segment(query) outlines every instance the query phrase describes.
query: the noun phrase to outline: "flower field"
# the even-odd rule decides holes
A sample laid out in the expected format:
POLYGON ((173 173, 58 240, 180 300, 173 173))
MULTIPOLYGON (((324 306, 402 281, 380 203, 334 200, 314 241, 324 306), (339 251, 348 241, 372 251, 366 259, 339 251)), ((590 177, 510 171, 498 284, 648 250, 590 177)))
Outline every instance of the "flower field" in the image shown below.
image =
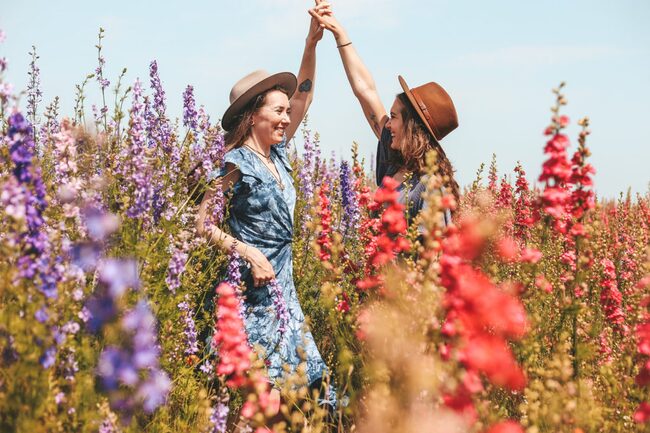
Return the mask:
MULTIPOLYGON (((279 402, 266 380, 265 365, 248 344, 240 312, 243 296, 237 253, 224 253, 197 234, 195 219, 209 173, 221 166, 225 150, 220 124, 195 102, 191 85, 183 92, 183 118, 172 119, 156 62, 151 62, 148 79, 129 84, 104 76, 100 30, 97 69, 78 86, 74 112, 61 114, 58 100, 42 102, 37 53, 33 51, 27 91, 18 94, 1 78, 9 63, 0 57, 0 432, 189 432, 262 431, 568 433, 649 431, 650 402, 650 195, 624 196, 614 201, 594 196, 588 143, 589 119, 578 120, 582 130, 574 140, 564 133, 569 123, 563 84, 554 89, 550 122, 540 118, 540 148, 545 148, 541 177, 531 180, 520 166, 500 173, 495 159, 460 196, 442 195, 433 154, 430 158, 426 207, 409 227, 391 178, 379 189, 354 148, 351 161, 323 158, 318 139, 305 122, 301 137, 291 144, 294 184, 299 195, 294 218, 294 276, 301 304, 337 391, 338 407, 328 411, 308 389, 304 370, 287 371, 279 402), (84 91, 94 85, 101 91, 101 101, 87 101, 84 91), (452 212, 454 225, 443 225, 443 212, 452 212)), ((216 194, 208 223, 221 225, 228 212, 228 197, 216 194)), ((288 312, 276 284, 273 313, 281 323, 288 312)))

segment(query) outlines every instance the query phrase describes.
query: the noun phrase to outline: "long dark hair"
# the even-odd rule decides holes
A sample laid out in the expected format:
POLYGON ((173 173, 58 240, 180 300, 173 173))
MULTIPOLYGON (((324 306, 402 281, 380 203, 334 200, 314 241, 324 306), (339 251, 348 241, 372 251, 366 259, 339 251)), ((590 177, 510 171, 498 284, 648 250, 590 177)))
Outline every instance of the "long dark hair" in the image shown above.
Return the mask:
POLYGON ((230 130, 226 132, 224 136, 226 151, 242 146, 245 141, 250 137, 252 126, 252 117, 264 104, 266 100, 266 96, 269 92, 277 90, 283 92, 288 96, 290 94, 283 86, 277 85, 260 93, 253 98, 246 104, 239 114, 234 117, 234 123, 230 130))
POLYGON ((441 146, 426 127, 420 117, 414 109, 410 101, 405 93, 401 93, 396 96, 404 106, 401 112, 403 123, 403 137, 401 147, 399 152, 395 152, 397 159, 396 163, 406 168, 407 170, 419 175, 423 173, 426 163, 426 154, 429 149, 433 148, 437 154, 437 163, 439 172, 445 179, 444 186, 450 190, 458 202, 459 198, 459 187, 454 177, 454 171, 452 165, 441 146))

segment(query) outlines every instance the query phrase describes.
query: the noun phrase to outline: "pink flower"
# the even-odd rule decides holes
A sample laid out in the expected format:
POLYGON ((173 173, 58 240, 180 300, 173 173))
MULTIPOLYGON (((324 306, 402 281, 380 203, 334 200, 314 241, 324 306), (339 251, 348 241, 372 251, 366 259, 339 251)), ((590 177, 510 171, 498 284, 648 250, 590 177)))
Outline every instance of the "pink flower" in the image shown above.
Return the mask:
POLYGON ((251 349, 248 343, 243 322, 239 313, 240 309, 240 302, 233 287, 229 284, 224 282, 219 285, 216 290, 219 297, 218 302, 216 331, 213 337, 213 344, 219 348, 219 363, 217 367, 217 374, 227 376, 226 384, 234 388, 238 388, 247 384, 246 372, 251 368, 251 349))
POLYGON ((542 256, 542 252, 533 248, 524 248, 521 253, 521 261, 524 262, 533 264, 537 263, 541 260, 542 256))
POLYGON ((514 421, 504 421, 506 422, 501 422, 494 425, 488 430, 484 433, 524 433, 524 431, 520 424, 514 421))
POLYGON ((642 402, 637 409, 634 415, 634 421, 638 423, 646 423, 649 419, 650 421, 650 405, 646 402, 642 402))

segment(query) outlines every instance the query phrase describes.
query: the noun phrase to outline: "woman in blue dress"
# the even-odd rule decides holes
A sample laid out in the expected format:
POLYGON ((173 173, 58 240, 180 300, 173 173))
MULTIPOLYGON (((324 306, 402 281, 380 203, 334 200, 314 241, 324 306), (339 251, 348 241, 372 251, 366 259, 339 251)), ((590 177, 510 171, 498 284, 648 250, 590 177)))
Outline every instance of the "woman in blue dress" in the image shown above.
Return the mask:
MULTIPOLYGON (((312 100, 315 71, 315 48, 323 33, 316 21, 312 20, 298 77, 288 72, 273 74, 257 70, 237 82, 230 93, 230 105, 222 117, 227 150, 223 169, 210 175, 210 186, 202 201, 197 222, 198 232, 226 251, 232 248, 250 265, 242 268, 242 280, 245 286, 243 311, 245 326, 249 342, 254 348, 261 348, 260 356, 265 360, 271 382, 276 385, 285 373, 284 365, 295 371, 299 364, 306 361, 306 376, 311 387, 319 389, 328 371, 311 334, 305 327, 305 319, 297 297, 293 279, 292 257, 293 218, 296 195, 291 174, 292 169, 287 154, 287 143, 295 133, 312 100), (217 188, 230 198, 227 223, 230 229, 230 235, 215 226, 205 229, 207 206, 217 188)), ((336 396, 331 386, 322 395, 326 403, 334 405, 336 396)), ((330 5, 322 2, 316 9, 325 11, 330 5)))
MULTIPOLYGON (((388 114, 380 99, 372 76, 360 58, 345 30, 334 16, 330 8, 321 10, 317 9, 309 10, 312 17, 318 20, 321 27, 330 31, 335 38, 338 50, 350 85, 374 134, 379 138, 377 151, 376 168, 377 182, 379 186, 384 176, 390 176, 400 184, 398 188, 400 202, 406 206, 409 221, 414 218, 424 205, 422 196, 426 183, 422 177, 426 164, 426 154, 431 148, 436 152, 438 169, 445 179, 444 189, 459 199, 459 189, 454 177, 454 171, 450 162, 440 144, 441 140, 458 126, 457 114, 452 100, 445 90, 437 83, 431 82, 411 89, 402 77, 398 76, 403 93, 398 93, 388 114)), ((452 216, 447 212, 444 223, 449 224, 452 216)))

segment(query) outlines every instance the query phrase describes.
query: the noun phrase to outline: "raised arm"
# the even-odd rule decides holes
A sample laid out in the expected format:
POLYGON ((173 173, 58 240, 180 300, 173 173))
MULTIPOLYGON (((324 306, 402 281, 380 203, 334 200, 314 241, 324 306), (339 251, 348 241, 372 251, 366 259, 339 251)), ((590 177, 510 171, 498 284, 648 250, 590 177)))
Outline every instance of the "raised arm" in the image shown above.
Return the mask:
MULTIPOLYGON (((286 131, 287 142, 292 138, 302 121, 313 99, 313 93, 315 81, 316 49, 317 43, 322 38, 323 30, 316 19, 312 18, 310 24, 309 31, 305 43, 305 47, 299 71, 297 77, 298 87, 291 99, 290 123, 286 131)), ((315 9, 320 11, 329 9, 328 3, 317 0, 315 9)))
POLYGON ((315 8, 309 11, 310 15, 318 21, 321 27, 331 31, 335 39, 347 77, 354 94, 359 101, 365 116, 375 135, 379 138, 382 130, 388 119, 386 111, 379 97, 374 80, 369 71, 363 63, 356 50, 352 44, 345 30, 331 12, 331 10, 325 11, 320 11, 315 8))

